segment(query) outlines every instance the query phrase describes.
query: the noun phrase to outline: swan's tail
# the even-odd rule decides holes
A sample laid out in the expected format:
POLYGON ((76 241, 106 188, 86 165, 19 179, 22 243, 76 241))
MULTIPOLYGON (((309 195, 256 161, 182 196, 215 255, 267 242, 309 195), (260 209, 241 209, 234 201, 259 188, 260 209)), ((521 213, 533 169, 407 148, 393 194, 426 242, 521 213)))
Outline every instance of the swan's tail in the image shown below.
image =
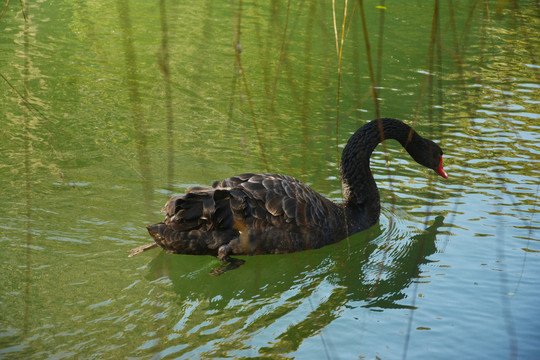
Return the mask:
POLYGON ((162 222, 146 226, 149 233, 152 237, 158 243, 163 240, 166 227, 166 225, 162 222))
POLYGON ((132 257, 136 255, 146 251, 154 248, 158 246, 159 242, 163 240, 164 231, 166 227, 164 223, 157 223, 159 224, 148 225, 147 227, 148 231, 155 241, 151 243, 147 244, 134 248, 129 251, 130 253, 127 257, 132 257))

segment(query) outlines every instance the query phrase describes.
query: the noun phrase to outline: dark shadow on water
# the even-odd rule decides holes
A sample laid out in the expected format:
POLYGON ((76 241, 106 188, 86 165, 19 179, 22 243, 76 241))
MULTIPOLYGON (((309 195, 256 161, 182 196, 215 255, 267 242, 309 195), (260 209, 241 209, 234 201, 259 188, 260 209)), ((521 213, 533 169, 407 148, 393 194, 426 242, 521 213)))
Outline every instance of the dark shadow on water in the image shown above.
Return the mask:
POLYGON ((379 281, 378 285, 369 301, 368 307, 393 308, 410 307, 405 305, 400 305, 399 301, 405 298, 406 295, 401 291, 407 287, 417 278, 420 273, 420 266, 431 261, 427 258, 437 251, 435 242, 439 227, 443 226, 444 216, 437 216, 432 225, 427 228, 423 233, 413 236, 410 241, 409 245, 400 252, 399 256, 394 257, 389 265, 392 269, 389 276, 379 281))
MULTIPOLYGON (((405 233, 393 236, 397 250, 382 256, 388 243, 380 241, 382 237, 388 235, 388 231, 377 225, 344 241, 315 250, 283 255, 263 255, 241 258, 245 263, 240 267, 214 277, 209 273, 220 265, 219 261, 207 256, 173 255, 161 252, 150 261, 147 279, 161 284, 163 279, 170 279, 170 285, 164 290, 179 309, 190 309, 185 313, 176 315, 191 324, 175 330, 188 337, 195 336, 199 331, 200 318, 205 317, 205 329, 219 329, 225 333, 236 333, 241 329, 241 337, 248 341, 265 329, 272 326, 276 343, 273 347, 262 346, 255 350, 260 356, 292 353, 299 349, 305 340, 319 334, 347 309, 358 307, 366 307, 376 311, 393 308, 414 308, 402 302, 408 298, 407 290, 420 274, 420 266, 430 262, 429 257, 436 252, 436 236, 445 219, 440 216, 423 233, 409 237, 405 233), (384 259, 384 270, 380 271, 380 264, 384 259)), ((328 359, 340 352, 323 336, 328 359)), ((211 351, 236 351, 233 346, 223 344, 211 351)), ((195 343, 191 349, 197 352, 195 343)))

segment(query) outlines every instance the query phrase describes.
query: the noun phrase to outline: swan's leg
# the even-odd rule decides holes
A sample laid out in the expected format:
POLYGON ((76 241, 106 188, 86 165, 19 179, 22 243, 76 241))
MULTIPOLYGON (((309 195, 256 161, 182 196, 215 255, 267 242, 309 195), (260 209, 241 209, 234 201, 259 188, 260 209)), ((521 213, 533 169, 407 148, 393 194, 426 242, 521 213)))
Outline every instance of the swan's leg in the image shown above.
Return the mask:
POLYGON ((218 250, 218 259, 224 262, 230 262, 231 258, 229 256, 232 252, 232 250, 230 246, 226 244, 221 246, 220 246, 218 250))
POLYGON ((225 263, 210 272, 211 275, 218 276, 226 272, 237 268, 246 262, 244 260, 232 258, 229 255, 233 252, 230 246, 226 244, 219 247, 218 252, 218 259, 225 263))

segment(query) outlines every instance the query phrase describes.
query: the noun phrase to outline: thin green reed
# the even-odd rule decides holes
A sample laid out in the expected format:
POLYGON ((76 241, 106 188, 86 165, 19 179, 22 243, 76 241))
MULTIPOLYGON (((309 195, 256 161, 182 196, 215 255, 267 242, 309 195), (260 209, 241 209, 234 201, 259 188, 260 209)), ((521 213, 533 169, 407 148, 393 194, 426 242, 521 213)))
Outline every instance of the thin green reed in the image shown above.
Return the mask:
MULTIPOLYGON (((27 219, 26 224, 26 238, 25 261, 25 301, 23 327, 23 336, 27 339, 29 329, 30 315, 30 292, 32 284, 32 275, 31 271, 32 265, 31 253, 32 239, 32 197, 31 174, 32 170, 31 166, 32 138, 31 130, 29 125, 31 116, 26 106, 23 113, 24 139, 24 161, 25 183, 25 215, 27 219)), ((27 100, 30 96, 29 89, 30 65, 30 56, 29 52, 30 42, 30 23, 25 14, 24 31, 23 29, 24 37, 23 48, 24 60, 22 76, 23 80, 24 96, 27 100)), ((28 10, 28 4, 25 4, 28 10)), ((25 13, 23 8, 23 14, 25 13)))

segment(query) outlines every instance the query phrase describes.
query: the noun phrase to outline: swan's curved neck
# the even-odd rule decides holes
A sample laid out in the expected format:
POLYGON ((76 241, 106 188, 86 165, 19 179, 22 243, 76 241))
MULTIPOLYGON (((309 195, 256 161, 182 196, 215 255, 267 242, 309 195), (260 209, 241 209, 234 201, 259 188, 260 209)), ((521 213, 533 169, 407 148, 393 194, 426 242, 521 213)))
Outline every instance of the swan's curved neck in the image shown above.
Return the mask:
POLYGON ((344 195, 344 205, 346 209, 348 221, 352 227, 368 227, 374 225, 378 220, 380 212, 380 196, 374 179, 371 172, 369 162, 371 154, 378 144, 387 139, 396 139, 407 149, 408 145, 416 140, 417 135, 412 128, 398 120, 386 118, 369 122, 354 133, 343 150, 340 169, 344 195))

